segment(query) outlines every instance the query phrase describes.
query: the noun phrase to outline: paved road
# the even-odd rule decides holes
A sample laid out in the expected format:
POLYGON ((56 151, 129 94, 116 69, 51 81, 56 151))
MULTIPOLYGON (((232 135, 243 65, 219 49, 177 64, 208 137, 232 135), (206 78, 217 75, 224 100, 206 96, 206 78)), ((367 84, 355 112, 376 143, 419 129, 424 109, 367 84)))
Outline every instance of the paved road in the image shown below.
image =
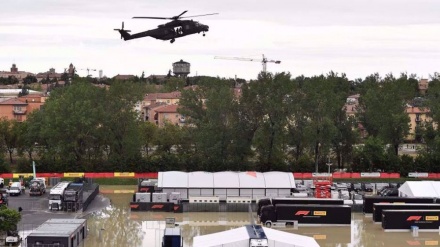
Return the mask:
POLYGON ((62 218, 66 219, 73 218, 80 218, 84 217, 88 214, 101 209, 109 205, 110 205, 109 199, 100 194, 98 194, 85 212, 75 212, 53 211, 49 210, 48 205, 48 193, 41 196, 30 196, 26 190, 26 193, 19 196, 9 196, 9 203, 8 207, 12 209, 17 209, 17 211, 20 206, 23 209, 21 213, 22 215, 22 219, 18 227, 20 231, 28 231, 34 229, 49 219, 58 218, 62 218))

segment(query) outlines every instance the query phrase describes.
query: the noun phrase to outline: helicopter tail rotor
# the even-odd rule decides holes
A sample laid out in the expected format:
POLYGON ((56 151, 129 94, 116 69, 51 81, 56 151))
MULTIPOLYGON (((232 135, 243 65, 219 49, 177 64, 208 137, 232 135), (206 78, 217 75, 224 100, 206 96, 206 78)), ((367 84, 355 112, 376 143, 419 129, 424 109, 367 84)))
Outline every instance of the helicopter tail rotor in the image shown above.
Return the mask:
POLYGON ((124 30, 124 22, 122 22, 122 24, 121 29, 114 29, 114 30, 119 32, 121 35, 121 39, 125 38, 123 39, 125 39, 131 35, 127 34, 132 31, 130 30, 124 30))

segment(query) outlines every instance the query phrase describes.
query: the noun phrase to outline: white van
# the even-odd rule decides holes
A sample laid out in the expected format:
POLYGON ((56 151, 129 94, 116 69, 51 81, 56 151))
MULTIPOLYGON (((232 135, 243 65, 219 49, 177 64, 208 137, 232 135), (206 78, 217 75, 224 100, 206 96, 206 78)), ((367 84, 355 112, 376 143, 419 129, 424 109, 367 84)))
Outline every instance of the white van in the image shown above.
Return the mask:
POLYGON ((9 195, 21 195, 22 193, 23 188, 20 182, 13 182, 10 187, 9 190, 9 195))

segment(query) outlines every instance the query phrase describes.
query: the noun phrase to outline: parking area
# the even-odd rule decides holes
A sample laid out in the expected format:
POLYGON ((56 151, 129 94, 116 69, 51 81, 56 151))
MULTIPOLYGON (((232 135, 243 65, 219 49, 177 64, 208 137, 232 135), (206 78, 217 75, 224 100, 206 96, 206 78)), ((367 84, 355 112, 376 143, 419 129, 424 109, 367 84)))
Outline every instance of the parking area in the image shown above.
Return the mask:
POLYGON ((99 194, 95 198, 90 205, 89 209, 84 212, 81 211, 77 212, 51 211, 48 207, 48 197, 49 193, 44 194, 41 196, 30 196, 27 190, 25 193, 18 196, 8 196, 8 208, 18 210, 21 206, 22 210, 21 212, 22 216, 22 219, 18 226, 19 231, 29 231, 34 229, 49 219, 57 219, 61 218, 65 219, 80 218, 91 212, 102 209, 110 204, 109 200, 105 197, 99 194))

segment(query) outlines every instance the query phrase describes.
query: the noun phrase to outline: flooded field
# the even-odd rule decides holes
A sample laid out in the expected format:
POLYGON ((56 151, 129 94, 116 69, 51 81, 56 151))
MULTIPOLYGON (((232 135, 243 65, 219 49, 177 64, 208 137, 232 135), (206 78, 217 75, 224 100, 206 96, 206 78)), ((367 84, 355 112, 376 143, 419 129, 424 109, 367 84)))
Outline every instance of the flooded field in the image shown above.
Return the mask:
MULTIPOLYGON (((250 217, 248 213, 213 212, 207 213, 188 213, 176 214, 172 213, 130 212, 129 202, 133 195, 129 193, 120 194, 104 194, 111 200, 111 205, 98 212, 88 215, 89 235, 84 245, 88 247, 97 246, 141 246, 160 247, 165 226, 165 218, 174 217, 181 228, 185 247, 190 247, 195 236, 218 232, 236 228, 250 223, 250 217)), ((374 224, 371 218, 365 217, 359 213, 354 213, 351 226, 341 227, 300 227, 299 229, 285 228, 278 229, 285 231, 314 237, 322 247, 364 247, 389 246, 393 247, 412 246, 440 246, 440 233, 419 233, 418 237, 413 237, 410 232, 400 233, 385 233, 379 224, 374 224)), ((130 186, 123 189, 130 189, 130 186)))

